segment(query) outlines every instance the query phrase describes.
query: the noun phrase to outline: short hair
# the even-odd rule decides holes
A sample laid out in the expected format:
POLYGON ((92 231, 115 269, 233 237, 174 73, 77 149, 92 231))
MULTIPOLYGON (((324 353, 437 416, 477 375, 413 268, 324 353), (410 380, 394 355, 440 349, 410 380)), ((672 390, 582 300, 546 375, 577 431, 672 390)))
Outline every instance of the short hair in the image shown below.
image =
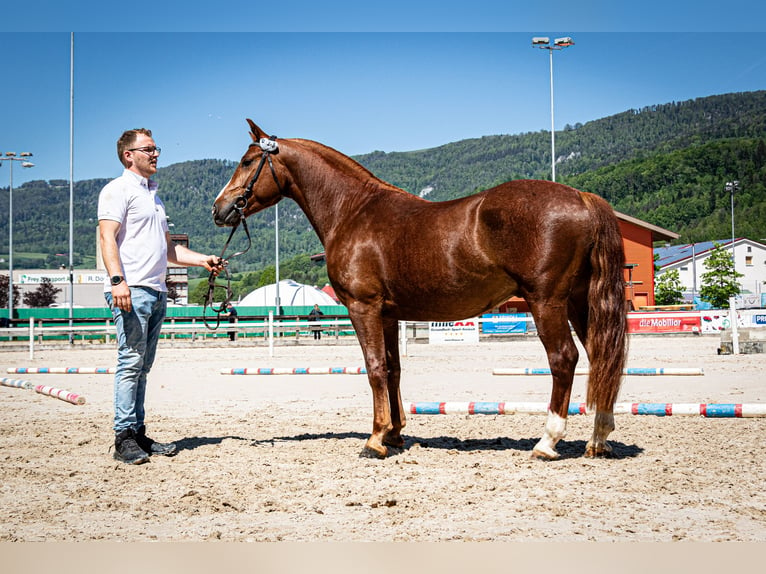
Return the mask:
POLYGON ((141 134, 152 138, 152 131, 144 128, 136 128, 138 129, 127 130, 121 135, 117 142, 117 151, 120 162, 126 167, 128 167, 126 163, 123 155, 136 141, 140 133, 141 134))

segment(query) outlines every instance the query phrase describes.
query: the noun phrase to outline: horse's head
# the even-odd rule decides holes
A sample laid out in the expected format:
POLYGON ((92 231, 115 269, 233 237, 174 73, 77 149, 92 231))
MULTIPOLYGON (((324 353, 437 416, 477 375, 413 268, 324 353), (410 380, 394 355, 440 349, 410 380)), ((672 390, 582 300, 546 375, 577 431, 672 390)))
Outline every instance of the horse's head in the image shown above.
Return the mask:
POLYGON ((248 118, 252 142, 243 156, 232 177, 220 192, 213 205, 212 212, 215 223, 220 226, 233 226, 239 222, 242 215, 246 217, 275 204, 281 199, 283 190, 272 157, 280 151, 275 137, 270 137, 248 118))

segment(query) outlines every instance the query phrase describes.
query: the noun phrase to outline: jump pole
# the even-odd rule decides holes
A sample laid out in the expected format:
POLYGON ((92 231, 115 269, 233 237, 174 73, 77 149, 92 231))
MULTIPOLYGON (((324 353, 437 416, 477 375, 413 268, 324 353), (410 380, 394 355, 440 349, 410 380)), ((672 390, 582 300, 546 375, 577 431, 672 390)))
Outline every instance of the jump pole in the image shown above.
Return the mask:
MULTIPOLYGON (((766 403, 737 404, 731 403, 623 403, 615 403, 614 414, 650 415, 659 416, 699 416, 707 418, 749 418, 766 417, 766 403)), ((549 403, 489 402, 413 402, 405 405, 405 410, 411 414, 423 414, 427 415, 442 414, 478 415, 547 414, 549 403)), ((590 414, 585 403, 569 403, 568 415, 577 415, 590 414)))
POLYGON ((34 387, 35 392, 45 395, 50 396, 75 405, 83 405, 86 401, 85 397, 66 390, 60 389, 54 387, 42 385, 39 385, 34 387))
POLYGON ((3 386, 15 388, 19 388, 29 390, 33 390, 35 386, 34 382, 18 379, 14 379, 2 377, 0 380, 0 385, 3 386))
MULTIPOLYGON (((705 373, 702 368, 681 368, 675 367, 649 368, 639 367, 637 368, 627 368, 623 370, 623 375, 642 376, 701 376, 705 373)), ((492 370, 494 375, 528 376, 537 375, 551 375, 551 370, 548 368, 496 368, 492 370)), ((576 368, 574 375, 587 375, 589 372, 589 368, 576 368)))
POLYGON ((7 367, 7 373, 12 374, 114 374, 116 369, 112 367, 7 367))
POLYGON ((353 375, 366 374, 366 367, 352 366, 350 367, 259 367, 229 368, 220 370, 220 374, 225 375, 313 375, 336 374, 344 374, 353 375))
POLYGON ((37 385, 33 382, 24 380, 6 378, 0 378, 0 385, 8 387, 17 388, 28 390, 33 390, 38 393, 43 395, 50 396, 75 405, 83 405, 86 401, 85 397, 69 391, 49 386, 41 385, 37 385))

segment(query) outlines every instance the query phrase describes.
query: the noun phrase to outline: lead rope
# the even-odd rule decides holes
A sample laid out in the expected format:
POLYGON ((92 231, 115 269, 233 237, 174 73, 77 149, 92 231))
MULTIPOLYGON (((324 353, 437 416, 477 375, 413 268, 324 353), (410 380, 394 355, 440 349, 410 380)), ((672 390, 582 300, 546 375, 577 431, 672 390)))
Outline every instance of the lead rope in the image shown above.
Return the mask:
POLYGON ((240 216, 240 220, 232 229, 219 257, 219 262, 223 267, 226 281, 225 285, 216 284, 217 274, 211 270, 208 279, 208 290, 204 300, 203 311, 203 321, 206 327, 211 330, 216 330, 220 325, 221 315, 225 310, 233 295, 231 287, 231 278, 228 268, 229 259, 245 254, 250 248, 252 243, 250 234, 244 214, 244 206, 234 206, 240 216), (247 246, 244 250, 236 252, 228 258, 224 258, 225 253, 228 248, 232 238, 241 223, 247 238, 247 246), (215 305, 215 292, 216 288, 225 288, 225 296, 218 306, 215 305), (215 325, 211 326, 208 321, 206 310, 209 307, 216 315, 215 325))
POLYGON ((252 243, 244 212, 245 208, 252 193, 252 188, 260 175, 265 161, 268 160, 270 170, 278 189, 282 190, 272 163, 271 154, 278 153, 278 146, 275 135, 268 138, 261 138, 259 145, 263 151, 260 162, 253 176, 246 187, 243 194, 234 202, 234 209, 239 213, 240 221, 234 225, 219 257, 219 262, 223 267, 226 280, 226 285, 220 285, 216 283, 217 274, 212 270, 208 278, 208 288, 203 307, 203 322, 208 329, 215 330, 220 326, 221 315, 225 310, 233 295, 231 287, 231 278, 228 268, 229 259, 245 254, 250 248, 252 243), (223 258, 235 232, 241 223, 247 238, 247 247, 243 250, 235 253, 228 258, 223 258), (215 288, 225 288, 225 295, 221 303, 216 307, 215 302, 215 288), (214 326, 210 326, 206 313, 208 306, 216 315, 216 321, 214 326))

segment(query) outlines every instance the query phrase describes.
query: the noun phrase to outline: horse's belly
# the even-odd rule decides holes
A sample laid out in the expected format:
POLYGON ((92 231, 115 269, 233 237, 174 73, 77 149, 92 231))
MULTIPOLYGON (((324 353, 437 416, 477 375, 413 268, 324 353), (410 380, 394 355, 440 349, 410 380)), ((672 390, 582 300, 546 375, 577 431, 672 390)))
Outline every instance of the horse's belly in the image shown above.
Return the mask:
POLYGON ((468 282, 463 285, 442 283, 437 288, 419 287, 415 281, 406 288, 391 292, 385 306, 385 314, 400 320, 431 321, 446 320, 458 320, 477 316, 494 308, 516 294, 519 286, 508 277, 501 281, 476 281, 468 282))

